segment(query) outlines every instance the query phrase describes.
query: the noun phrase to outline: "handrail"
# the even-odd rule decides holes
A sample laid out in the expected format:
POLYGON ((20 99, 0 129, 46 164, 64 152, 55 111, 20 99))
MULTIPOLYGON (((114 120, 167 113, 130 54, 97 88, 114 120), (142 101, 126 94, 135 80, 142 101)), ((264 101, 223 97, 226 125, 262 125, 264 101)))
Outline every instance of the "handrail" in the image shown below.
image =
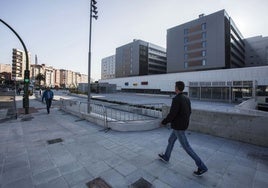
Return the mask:
MULTIPOLYGON (((106 105, 99 103, 93 102, 91 101, 89 107, 90 105, 90 114, 93 115, 100 117, 104 122, 104 126, 108 128, 108 122, 113 122, 120 121, 124 122, 146 120, 150 120, 160 118, 162 118, 162 107, 166 104, 160 103, 138 104, 116 104, 106 105)), ((66 99, 61 99, 61 108, 66 109, 70 111, 76 112, 80 114, 84 114, 88 115, 87 109, 88 103, 89 102, 83 101, 78 101, 66 99)))

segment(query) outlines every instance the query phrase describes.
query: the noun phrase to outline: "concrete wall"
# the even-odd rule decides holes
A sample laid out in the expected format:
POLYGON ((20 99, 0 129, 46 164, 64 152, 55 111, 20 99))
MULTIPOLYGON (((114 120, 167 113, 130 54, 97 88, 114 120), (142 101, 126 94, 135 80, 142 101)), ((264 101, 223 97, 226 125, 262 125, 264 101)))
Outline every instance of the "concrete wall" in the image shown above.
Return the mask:
POLYGON ((189 130, 195 131, 222 137, 240 141, 244 142, 268 147, 268 138, 267 136, 268 132, 268 128, 267 124, 268 120, 268 116, 257 116, 245 114, 238 114, 218 112, 214 112, 202 110, 193 110, 191 117, 191 121, 190 123, 189 130))

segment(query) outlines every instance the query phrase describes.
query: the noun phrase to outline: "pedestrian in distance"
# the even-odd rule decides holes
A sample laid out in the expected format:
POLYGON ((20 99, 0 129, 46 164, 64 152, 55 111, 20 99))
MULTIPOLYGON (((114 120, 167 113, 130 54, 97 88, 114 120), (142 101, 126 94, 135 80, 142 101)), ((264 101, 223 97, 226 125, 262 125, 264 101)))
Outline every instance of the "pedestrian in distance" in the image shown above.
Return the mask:
POLYGON ((53 91, 49 88, 51 87, 47 87, 45 91, 43 92, 42 101, 43 103, 45 98, 47 110, 48 115, 50 113, 50 109, 51 105, 54 95, 53 91))
POLYGON ((188 142, 185 132, 187 129, 189 125, 190 116, 191 112, 191 104, 189 98, 183 94, 183 89, 184 91, 185 86, 184 82, 178 80, 175 84, 175 88, 176 96, 173 98, 170 110, 167 116, 163 119, 161 123, 163 125, 167 125, 168 123, 172 123, 171 124, 172 131, 168 140, 168 145, 167 145, 165 153, 160 154, 158 155, 162 161, 167 162, 169 161, 175 142, 178 139, 182 147, 187 153, 195 162, 197 166, 197 170, 193 172, 193 175, 198 176, 203 176, 201 175, 208 171, 208 169, 206 166, 199 157, 193 150, 188 142))

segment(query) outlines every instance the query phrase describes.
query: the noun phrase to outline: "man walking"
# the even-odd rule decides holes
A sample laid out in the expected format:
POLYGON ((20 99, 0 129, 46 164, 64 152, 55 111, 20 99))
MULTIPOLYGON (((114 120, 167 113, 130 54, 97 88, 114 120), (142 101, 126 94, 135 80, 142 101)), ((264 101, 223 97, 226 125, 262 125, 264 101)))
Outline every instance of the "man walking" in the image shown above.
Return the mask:
POLYGON ((208 170, 208 169, 202 161, 198 156, 193 150, 189 144, 187 139, 185 135, 185 130, 188 128, 191 111, 191 104, 189 98, 182 94, 185 86, 183 81, 178 81, 175 85, 175 89, 176 95, 173 99, 169 114, 167 116, 161 123, 164 125, 168 124, 166 123, 171 123, 171 127, 173 130, 168 140, 168 144, 165 153, 161 154, 159 154, 160 159, 166 162, 168 162, 170 158, 174 145, 175 141, 178 139, 183 148, 187 153, 195 162, 198 168, 197 170, 192 173, 197 176, 200 176, 208 170))
POLYGON ((54 95, 54 93, 50 90, 50 86, 49 88, 48 86, 43 94, 42 99, 42 103, 45 98, 47 108, 47 112, 48 114, 50 113, 50 109, 51 105, 54 95))

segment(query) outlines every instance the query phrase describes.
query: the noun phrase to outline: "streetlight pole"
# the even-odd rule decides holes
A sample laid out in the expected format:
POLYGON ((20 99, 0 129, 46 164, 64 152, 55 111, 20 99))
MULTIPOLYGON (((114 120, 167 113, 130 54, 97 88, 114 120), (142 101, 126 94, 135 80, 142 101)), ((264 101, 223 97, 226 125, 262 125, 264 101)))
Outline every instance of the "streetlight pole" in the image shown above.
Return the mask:
POLYGON ((30 82, 29 77, 30 73, 29 68, 29 62, 28 51, 23 41, 16 31, 14 29, 1 19, 0 18, 0 22, 1 22, 9 28, 17 37, 20 41, 24 49, 26 57, 26 70, 24 72, 24 93, 23 102, 23 106, 25 109, 25 114, 29 114, 29 96, 28 94, 29 80, 30 82))
POLYGON ((92 18, 96 19, 96 21, 98 17, 97 14, 98 13, 97 8, 96 6, 97 2, 96 0, 90 0, 90 18, 89 35, 89 44, 88 61, 88 97, 87 104, 88 102, 87 108, 87 112, 90 113, 90 106, 91 90, 90 84, 91 70, 91 40, 92 24, 92 18))

